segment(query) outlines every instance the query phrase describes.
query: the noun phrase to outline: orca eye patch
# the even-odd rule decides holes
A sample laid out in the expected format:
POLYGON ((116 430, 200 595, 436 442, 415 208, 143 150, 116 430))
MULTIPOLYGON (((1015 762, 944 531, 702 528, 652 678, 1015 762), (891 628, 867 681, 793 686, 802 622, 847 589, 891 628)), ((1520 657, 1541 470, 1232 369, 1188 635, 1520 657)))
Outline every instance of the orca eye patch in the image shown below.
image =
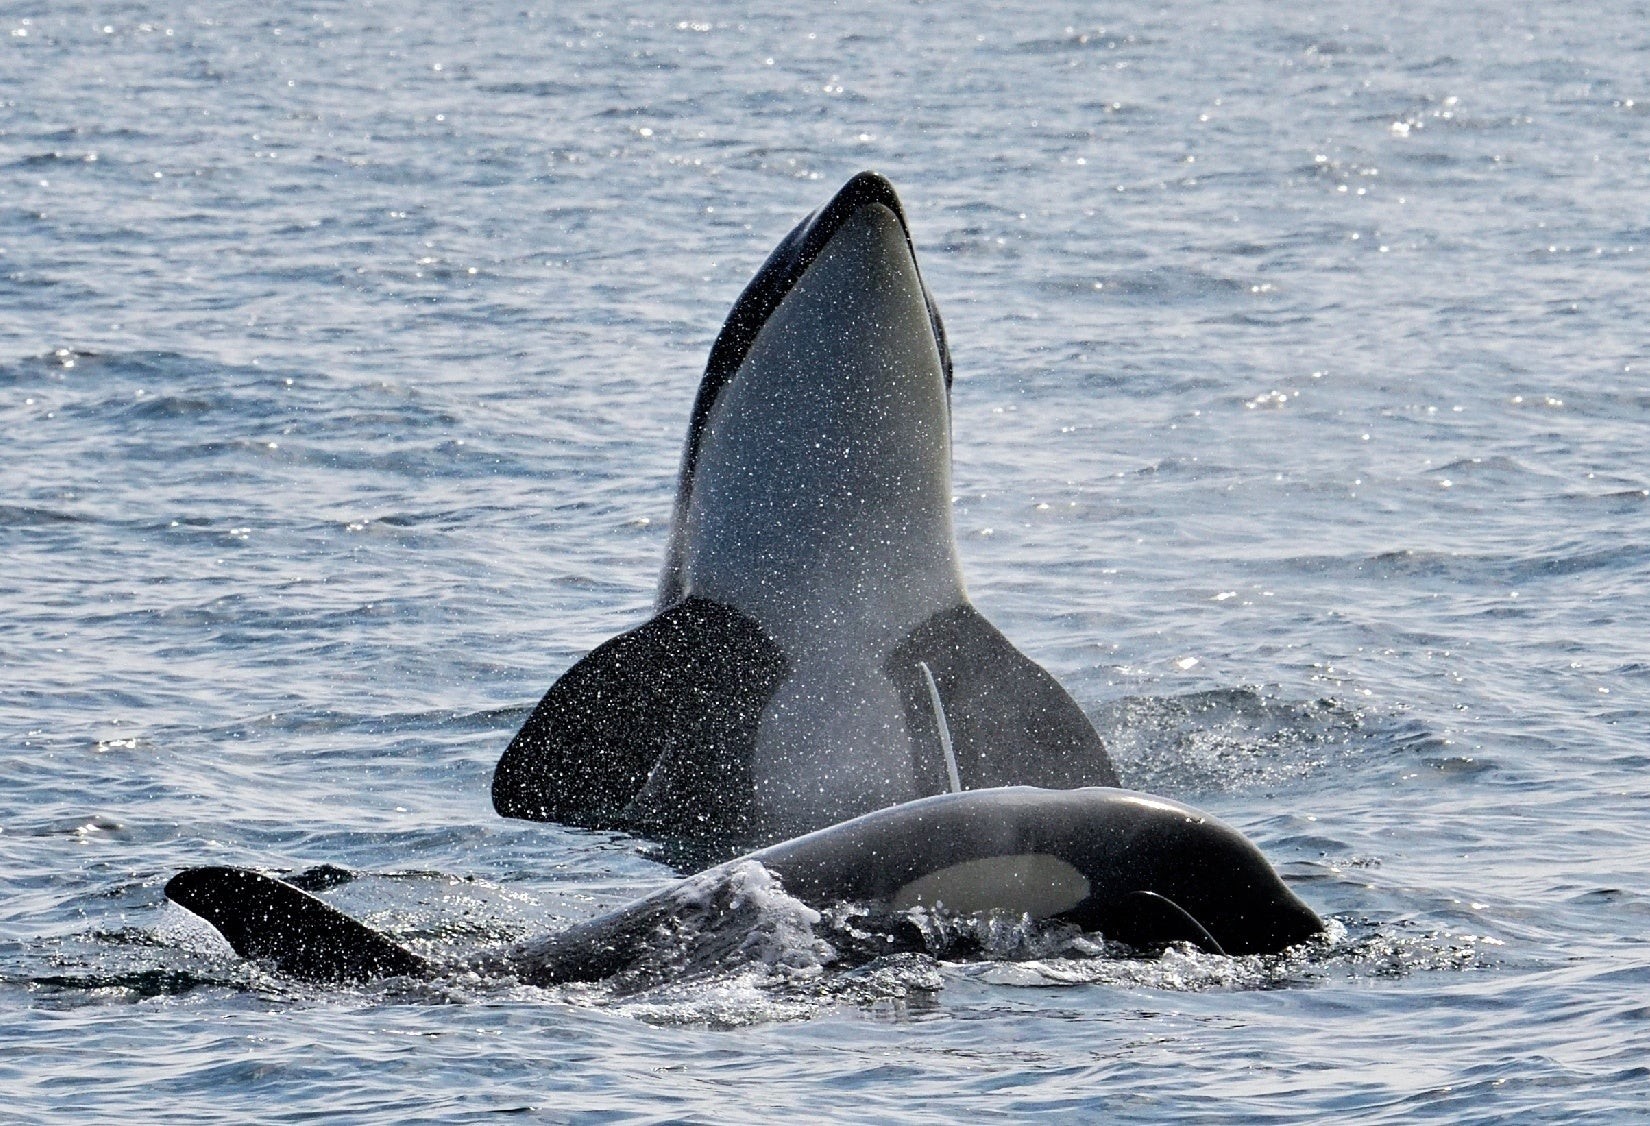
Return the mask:
POLYGON ((971 914, 995 910, 1044 918, 1058 915, 1077 906, 1091 894, 1090 881, 1070 863, 1051 854, 1029 853, 970 860, 933 871, 900 887, 890 899, 895 910, 942 906, 955 913, 971 914))

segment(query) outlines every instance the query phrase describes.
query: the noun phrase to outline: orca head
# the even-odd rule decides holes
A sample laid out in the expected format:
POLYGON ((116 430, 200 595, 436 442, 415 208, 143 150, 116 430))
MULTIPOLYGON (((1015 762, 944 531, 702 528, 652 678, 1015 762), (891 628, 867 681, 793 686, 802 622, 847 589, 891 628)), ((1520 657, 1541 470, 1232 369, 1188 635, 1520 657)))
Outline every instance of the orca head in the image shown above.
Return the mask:
POLYGON ((1257 847, 1234 828, 1179 802, 1126 790, 1096 787, 1065 790, 1006 787, 938 795, 871 813, 760 851, 753 857, 781 876, 787 892, 815 906, 841 901, 879 902, 896 910, 940 906, 963 914, 991 910, 1070 921, 1136 948, 1150 949, 1185 941, 1217 954, 1276 953, 1323 932, 1322 920, 1290 891, 1257 847))
POLYGON ((1288 888, 1257 846, 1237 830, 1210 815, 1169 799, 1118 790, 1116 806, 1120 814, 1110 835, 1091 840, 1090 857, 1104 877, 1094 880, 1089 897, 1068 910, 1064 916, 1133 947, 1149 949, 1186 941, 1211 953, 1237 955, 1276 953, 1321 934, 1323 921, 1288 888))
POLYGON ((671 538, 658 598, 660 610, 692 595, 729 605, 752 616, 787 650, 798 641, 786 633, 841 624, 860 633, 908 633, 918 622, 965 600, 950 515, 950 363, 941 323, 920 274, 902 207, 889 181, 864 171, 790 233, 739 297, 713 347, 689 425, 671 538))

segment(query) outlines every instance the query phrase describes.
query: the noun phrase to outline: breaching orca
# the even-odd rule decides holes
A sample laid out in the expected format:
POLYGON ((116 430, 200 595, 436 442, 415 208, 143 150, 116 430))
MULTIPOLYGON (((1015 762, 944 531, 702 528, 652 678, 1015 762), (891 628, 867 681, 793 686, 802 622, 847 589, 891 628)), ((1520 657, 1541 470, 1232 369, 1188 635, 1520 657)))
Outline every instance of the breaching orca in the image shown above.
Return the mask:
POLYGON ((494 773, 492 795, 499 814, 727 846, 778 840, 883 807, 947 791, 1023 784, 1061 788, 1118 784, 1102 742, 1077 705, 1048 673, 1020 652, 969 603, 959 567, 950 517, 950 359, 941 322, 919 272, 901 204, 885 178, 862 172, 791 232, 740 296, 712 348, 688 430, 655 618, 597 647, 556 681, 506 750, 494 773))
POLYGON ((574 928, 444 967, 413 953, 291 884, 248 870, 218 867, 185 870, 166 884, 166 897, 212 923, 243 958, 269 960, 278 972, 308 981, 354 981, 468 970, 508 975, 533 984, 602 980, 622 973, 642 958, 675 921, 704 911, 727 875, 754 861, 780 880, 786 893, 819 910, 847 902, 882 907, 894 918, 914 907, 944 908, 959 914, 993 911, 1071 922, 1138 949, 1185 941, 1217 954, 1277 953, 1322 932, 1320 919, 1288 890, 1253 843, 1216 819, 1174 801, 1116 789, 1049 790, 1015 787, 946 794, 882 809, 726 863, 574 928))

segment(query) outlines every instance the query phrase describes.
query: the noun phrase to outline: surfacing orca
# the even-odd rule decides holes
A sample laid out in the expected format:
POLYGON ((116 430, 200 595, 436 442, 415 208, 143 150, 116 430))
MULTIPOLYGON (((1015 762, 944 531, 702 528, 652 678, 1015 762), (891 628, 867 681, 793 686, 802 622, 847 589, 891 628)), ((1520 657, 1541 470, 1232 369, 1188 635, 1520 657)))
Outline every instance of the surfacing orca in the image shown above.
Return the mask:
POLYGON ((1058 788, 1118 784, 1102 742, 1077 705, 1048 673, 1020 652, 969 603, 959 567, 951 519, 949 356, 940 319, 921 277, 901 205, 887 179, 862 172, 789 234, 739 297, 712 349, 689 424, 655 618, 593 650, 556 681, 506 750, 495 771, 491 795, 499 814, 732 846, 782 839, 883 807, 947 791, 1025 784, 1058 788))
MULTIPOLYGON (((1256 847, 1235 830, 1206 814, 1167 799, 1110 788, 1059 790, 1014 787, 945 794, 880 810, 771 847, 698 874, 604 916, 559 932, 445 967, 415 954, 291 884, 244 869, 214 867, 185 870, 166 884, 166 897, 212 923, 242 957, 269 961, 278 972, 304 980, 333 983, 478 970, 540 985, 608 979, 632 967, 683 918, 709 916, 712 926, 732 918, 740 877, 753 862, 779 879, 785 893, 819 911, 846 902, 882 908, 884 921, 909 920, 910 908, 944 909, 957 914, 997 912, 1070 922, 1135 948, 1150 949, 1186 941, 1209 952, 1236 955, 1276 953, 1320 934, 1323 922, 1286 887, 1256 847)), ((742 936, 735 925, 720 948, 737 952, 742 936)))

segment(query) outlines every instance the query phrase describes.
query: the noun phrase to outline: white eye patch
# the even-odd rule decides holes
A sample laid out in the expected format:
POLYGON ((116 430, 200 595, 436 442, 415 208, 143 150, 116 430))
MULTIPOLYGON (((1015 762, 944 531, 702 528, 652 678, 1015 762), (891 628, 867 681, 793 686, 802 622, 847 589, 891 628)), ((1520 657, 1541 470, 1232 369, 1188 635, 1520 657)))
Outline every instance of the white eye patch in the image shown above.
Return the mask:
POLYGON ((966 914, 995 910, 1027 914, 1035 918, 1045 918, 1071 909, 1090 895, 1089 879, 1065 860, 1049 854, 1017 854, 967 861, 928 873, 900 888, 891 899, 895 910, 942 905, 949 911, 966 914))

